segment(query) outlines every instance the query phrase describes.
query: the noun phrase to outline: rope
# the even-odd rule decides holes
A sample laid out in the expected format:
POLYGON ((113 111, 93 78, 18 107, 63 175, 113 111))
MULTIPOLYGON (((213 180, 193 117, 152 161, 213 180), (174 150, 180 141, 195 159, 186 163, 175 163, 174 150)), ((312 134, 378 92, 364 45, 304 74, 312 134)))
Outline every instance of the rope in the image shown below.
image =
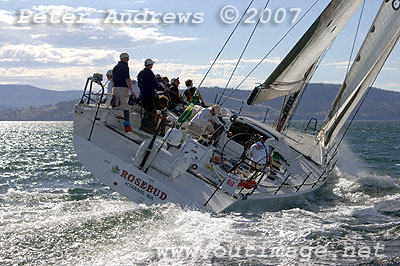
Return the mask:
MULTIPOLYGON (((348 77, 348 76, 350 69, 351 63, 353 56, 354 51, 359 31, 362 18, 365 6, 365 0, 363 2, 363 3, 360 15, 358 22, 357 29, 356 27, 356 32, 352 47, 349 60, 348 63, 345 77, 344 82, 345 82, 348 77)), ((340 96, 339 100, 336 111, 337 110, 341 104, 343 94, 341 95, 340 96)), ((335 121, 337 120, 338 116, 338 114, 336 114, 335 121)))
MULTIPOLYGON (((261 104, 255 104, 257 105, 253 105, 257 107, 268 108, 275 112, 280 113, 281 111, 270 106, 266 106, 261 104)), ((234 101, 243 102, 243 99, 240 99, 227 96, 223 95, 222 97, 229 99, 234 101)))
MULTIPOLYGON (((316 0, 316 1, 305 13, 285 34, 272 48, 260 61, 250 72, 235 88, 231 93, 229 96, 230 97, 254 72, 264 61, 289 34, 299 23, 299 22, 303 20, 304 18, 312 9, 320 0, 316 0)), ((224 104, 226 100, 225 101, 220 104, 222 105, 224 104)))
POLYGON ((198 86, 199 89, 203 83, 211 70, 215 64, 221 54, 230 40, 236 30, 240 24, 247 13, 247 12, 251 6, 253 4, 254 0, 251 0, 250 4, 248 6, 244 12, 242 16, 236 25, 226 41, 225 42, 223 46, 219 52, 211 65, 203 78, 198 86))
POLYGON ((335 153, 338 151, 339 147, 344 139, 344 138, 348 132, 350 128, 351 127, 354 120, 365 101, 368 95, 369 94, 372 87, 379 75, 380 71, 376 77, 375 78, 372 84, 368 89, 368 90, 363 99, 358 107, 351 120, 345 131, 337 145, 337 146, 334 153, 335 153))
MULTIPOLYGON (((247 42, 238 60, 229 79, 226 84, 219 101, 218 100, 218 104, 221 102, 222 98, 222 97, 225 93, 225 92, 231 81, 239 65, 244 54, 247 49, 254 34, 260 23, 262 16, 262 14, 261 14, 247 41, 247 42)), ((264 10, 267 8, 270 2, 270 0, 268 0, 264 8, 264 10)))

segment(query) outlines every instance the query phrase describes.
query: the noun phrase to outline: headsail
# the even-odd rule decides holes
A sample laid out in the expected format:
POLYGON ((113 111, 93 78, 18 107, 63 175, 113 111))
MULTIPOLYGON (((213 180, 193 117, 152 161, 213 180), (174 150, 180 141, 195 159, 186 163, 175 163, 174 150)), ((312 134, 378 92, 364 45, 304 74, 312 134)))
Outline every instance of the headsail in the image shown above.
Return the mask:
POLYGON ((302 37, 295 46, 265 82, 265 83, 254 89, 247 102, 250 105, 255 104, 297 92, 302 88, 307 81, 316 64, 321 56, 334 39, 348 22, 362 2, 362 0, 332 0, 313 24, 302 37))
POLYGON ((398 0, 384 0, 380 10, 350 70, 325 120, 324 126, 319 134, 319 138, 325 148, 329 147, 340 130, 360 100, 379 73, 399 38, 400 34, 400 7, 398 0))

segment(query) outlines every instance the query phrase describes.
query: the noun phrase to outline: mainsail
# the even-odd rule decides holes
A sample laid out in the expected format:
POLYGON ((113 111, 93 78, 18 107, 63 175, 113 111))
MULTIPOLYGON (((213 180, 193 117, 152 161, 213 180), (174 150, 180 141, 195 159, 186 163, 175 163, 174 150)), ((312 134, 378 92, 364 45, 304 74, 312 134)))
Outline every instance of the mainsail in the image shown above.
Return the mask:
POLYGON ((307 82, 320 57, 347 23, 363 1, 361 0, 332 0, 330 3, 280 64, 265 82, 265 83, 254 89, 247 102, 249 105, 263 102, 272 99, 284 96, 299 91, 307 82))
POLYGON ((379 73, 398 40, 400 35, 400 0, 384 0, 382 5, 364 42, 334 102, 326 118, 322 129, 318 136, 325 148, 330 146, 344 124, 367 90, 371 85, 379 73))

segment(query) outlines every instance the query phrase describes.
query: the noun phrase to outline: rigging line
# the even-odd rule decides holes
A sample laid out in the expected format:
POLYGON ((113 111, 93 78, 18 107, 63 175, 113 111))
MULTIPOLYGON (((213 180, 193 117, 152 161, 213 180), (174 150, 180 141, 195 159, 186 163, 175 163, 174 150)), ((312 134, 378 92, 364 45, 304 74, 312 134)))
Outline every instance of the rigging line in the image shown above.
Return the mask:
POLYGON ((205 75, 201 81, 198 86, 199 89, 203 83, 211 70, 228 43, 235 32, 240 24, 247 13, 247 12, 251 6, 253 4, 254 0, 251 0, 250 4, 248 6, 244 12, 242 16, 225 42, 223 46, 219 52, 211 65, 205 75))
MULTIPOLYGON (((258 27, 263 16, 263 14, 262 12, 253 30, 250 35, 246 44, 237 62, 229 79, 226 84, 221 96, 218 102, 218 104, 222 101, 222 97, 225 93, 225 92, 231 81, 247 49, 249 44, 250 44, 251 40, 253 37, 255 32, 258 27)), ((271 0, 268 0, 263 10, 266 10, 271 0)))
MULTIPOLYGON (((356 32, 352 47, 349 60, 348 63, 346 73, 344 80, 344 84, 345 83, 349 73, 352 59, 353 57, 355 46, 358 36, 362 18, 364 11, 366 1, 364 0, 363 3, 360 15, 358 22, 357 29, 356 27, 356 32)), ((338 109, 341 104, 343 93, 340 96, 338 104, 336 110, 338 110, 338 109)), ((336 113, 335 121, 336 121, 338 117, 338 113, 336 113)), ((339 91, 338 93, 340 93, 340 88, 339 91)))
MULTIPOLYGON (((273 111, 278 112, 276 113, 280 113, 280 110, 278 110, 268 105, 267 106, 260 104, 256 104, 254 105, 255 107, 266 108, 266 107, 273 111)), ((243 99, 233 98, 234 97, 229 97, 224 95, 224 96, 222 97, 227 98, 233 101, 243 102, 243 99)), ((218 93, 217 95, 219 96, 218 93)))
POLYGON ((364 0, 363 3, 359 19, 358 24, 356 30, 356 32, 352 47, 350 56, 347 67, 345 79, 348 76, 351 64, 351 62, 353 55, 355 47, 355 46, 357 39, 360 27, 363 14, 365 6, 365 2, 367 2, 364 0))
POLYGON ((356 116, 361 108, 367 97, 370 92, 370 91, 378 76, 377 75, 374 81, 370 87, 369 86, 368 90, 359 106, 358 107, 350 122, 342 136, 339 142, 338 143, 337 148, 336 146, 334 154, 335 153, 338 151, 339 147, 344 139, 344 138, 348 132, 352 124, 355 119, 356 116))
MULTIPOLYGON (((316 0, 316 1, 303 15, 285 34, 272 48, 260 61, 250 72, 235 88, 231 93, 229 96, 229 97, 246 81, 250 76, 264 61, 289 34, 299 23, 299 22, 303 20, 305 16, 309 13, 320 0, 316 0)), ((220 104, 223 105, 226 100, 220 104)))

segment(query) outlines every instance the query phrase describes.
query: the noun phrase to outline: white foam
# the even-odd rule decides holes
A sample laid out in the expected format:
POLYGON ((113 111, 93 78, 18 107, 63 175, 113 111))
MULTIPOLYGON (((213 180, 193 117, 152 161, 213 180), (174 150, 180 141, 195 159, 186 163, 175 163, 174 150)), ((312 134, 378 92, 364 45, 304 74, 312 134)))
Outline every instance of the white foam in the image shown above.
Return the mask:
POLYGON ((351 150, 347 144, 344 141, 340 149, 338 166, 336 169, 336 173, 340 179, 340 183, 345 183, 345 189, 350 192, 357 192, 365 188, 389 189, 394 188, 400 188, 400 187, 392 177, 387 175, 379 175, 379 173, 374 173, 369 170, 365 167, 365 163, 355 154, 351 150))

